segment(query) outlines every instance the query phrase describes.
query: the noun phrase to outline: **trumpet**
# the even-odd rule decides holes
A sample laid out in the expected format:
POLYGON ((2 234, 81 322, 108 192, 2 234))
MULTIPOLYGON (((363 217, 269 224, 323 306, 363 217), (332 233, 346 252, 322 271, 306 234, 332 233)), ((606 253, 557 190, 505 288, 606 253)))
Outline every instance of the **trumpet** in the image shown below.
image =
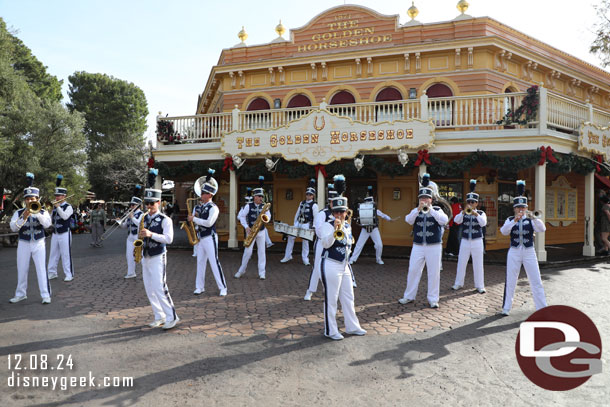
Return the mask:
POLYGON ((421 210, 420 212, 423 214, 428 214, 430 211, 430 206, 428 205, 424 205, 421 210))
POLYGON ((347 223, 351 224, 351 219, 353 214, 353 210, 348 208, 345 220, 341 223, 335 227, 335 229, 333 233, 333 236, 335 240, 341 241, 345 238, 345 234, 343 230, 343 227, 345 223, 347 223))
POLYGON ((471 208, 473 207, 467 206, 464 211, 465 214, 468 215, 472 215, 474 212, 475 211, 471 208))
POLYGON ((541 210, 537 210, 531 211, 527 210, 529 211, 526 211, 526 217, 532 219, 542 219, 543 215, 542 211, 541 210))

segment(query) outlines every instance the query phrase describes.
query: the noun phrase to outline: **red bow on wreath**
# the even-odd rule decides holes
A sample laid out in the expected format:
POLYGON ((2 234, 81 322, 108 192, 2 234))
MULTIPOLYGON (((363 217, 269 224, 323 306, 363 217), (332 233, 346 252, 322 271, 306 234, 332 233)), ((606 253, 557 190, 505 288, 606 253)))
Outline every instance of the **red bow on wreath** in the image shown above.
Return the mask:
POLYGON ((227 156, 224 160, 224 167, 223 165, 222 171, 226 171, 227 167, 228 168, 233 171, 235 170, 235 168, 233 164, 233 160, 231 156, 227 156))
POLYGON ((601 172, 601 169, 600 164, 604 163, 603 162, 603 160, 602 155, 597 155, 595 156, 596 166, 596 170, 597 172, 601 172))
POLYGON ((316 178, 318 174, 320 172, 322 172, 322 174, 326 179, 327 175, 324 165, 317 165, 314 167, 315 169, 316 178))
POLYGON ((147 163, 147 165, 149 169, 154 167, 154 163, 155 163, 154 157, 150 157, 147 163))
POLYGON ((543 165, 545 162, 547 160, 553 163, 557 163, 558 161, 553 155, 553 151, 551 147, 551 146, 546 147, 541 145, 540 149, 541 153, 540 158, 538 165, 543 165))
POLYGON ((423 149, 418 151, 417 159, 414 164, 416 166, 420 166, 423 160, 427 165, 431 165, 429 158, 428 150, 427 149, 423 149))

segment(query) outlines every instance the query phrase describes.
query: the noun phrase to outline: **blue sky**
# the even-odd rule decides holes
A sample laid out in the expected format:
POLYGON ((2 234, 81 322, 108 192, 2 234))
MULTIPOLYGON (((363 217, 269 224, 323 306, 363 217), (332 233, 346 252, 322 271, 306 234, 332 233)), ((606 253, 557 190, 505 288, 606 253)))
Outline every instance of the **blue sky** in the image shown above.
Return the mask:
MULTIPOLYGON (((327 0, 285 1, 273 0, 261 2, 241 1, 176 0, 172 1, 142 0, 0 0, 0 15, 42 62, 47 66, 50 73, 64 80, 64 96, 67 91, 68 76, 77 71, 100 72, 134 83, 146 93, 150 114, 147 135, 153 138, 155 117, 158 111, 172 115, 189 115, 194 113, 198 96, 203 90, 211 68, 217 62, 221 51, 238 43, 237 33, 244 25, 249 36, 247 43, 251 45, 270 42, 278 35, 273 31, 280 18, 287 29, 300 27, 322 11, 344 3, 344 1, 327 0)), ((550 0, 469 0, 470 7, 466 13, 475 17, 488 16, 546 43, 600 67, 599 61, 587 51, 594 37, 592 26, 596 20, 592 5, 599 1, 550 0)), ((420 0, 414 2, 420 12, 417 19, 423 23, 451 20, 459 14, 455 7, 458 0, 420 0)), ((399 14, 401 25, 409 20, 405 12, 411 5, 410 1, 386 1, 347 1, 367 7, 384 14, 399 14)))

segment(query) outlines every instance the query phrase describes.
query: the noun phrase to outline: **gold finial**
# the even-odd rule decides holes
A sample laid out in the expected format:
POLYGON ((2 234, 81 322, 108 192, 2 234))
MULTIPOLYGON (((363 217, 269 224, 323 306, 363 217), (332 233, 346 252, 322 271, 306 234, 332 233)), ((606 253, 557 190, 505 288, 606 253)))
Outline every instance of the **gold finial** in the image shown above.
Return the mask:
POLYGON ((460 0, 456 6, 459 11, 463 14, 465 13, 469 6, 469 3, 465 0, 460 0))
POLYGON ((413 20, 416 18, 419 13, 418 9, 414 6, 414 2, 412 2, 412 5, 407 11, 408 16, 413 20))
POLYGON ((238 37, 241 41, 243 44, 248 37, 248 34, 246 32, 244 28, 244 26, 242 26, 242 28, 240 32, 238 33, 238 37))
POLYGON ((286 30, 284 26, 282 24, 281 20, 280 20, 278 25, 275 27, 275 31, 278 33, 279 37, 282 37, 286 30))

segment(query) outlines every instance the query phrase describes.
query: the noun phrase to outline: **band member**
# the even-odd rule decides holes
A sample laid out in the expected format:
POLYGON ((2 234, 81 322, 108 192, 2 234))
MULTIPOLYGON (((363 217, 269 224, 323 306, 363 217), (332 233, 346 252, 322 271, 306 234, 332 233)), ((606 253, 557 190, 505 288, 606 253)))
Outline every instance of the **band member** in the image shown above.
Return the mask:
POLYGON ((476 179, 470 179, 470 191, 466 196, 466 210, 458 213, 454 218, 454 222, 459 225, 462 224, 462 235, 459 252, 455 283, 452 287, 453 290, 457 290, 463 287, 465 278, 466 270, 469 258, 472 256, 473 271, 474 277, 474 284, 477 291, 482 294, 486 292, 484 284, 484 272, 483 257, 484 253, 483 234, 483 229, 487 223, 487 217, 484 211, 477 209, 479 199, 479 195, 474 192, 476 185, 476 179))
MULTIPOLYGON (((393 221, 390 217, 379 210, 375 204, 372 194, 372 186, 368 186, 367 191, 367 195, 364 200, 364 204, 372 205, 372 224, 369 224, 362 227, 360 234, 350 261, 350 264, 355 263, 359 257, 364 246, 369 238, 370 237, 374 243, 374 246, 376 254, 376 263, 382 265, 384 264, 382 257, 383 245, 378 227, 380 218, 384 219, 388 221, 393 221)), ((358 217, 361 223, 363 220, 363 215, 359 210, 363 208, 360 203, 358 210, 358 217)))
MULTIPOLYGON (((306 199, 300 203, 299 207, 295 215, 293 226, 301 228, 311 229, 314 221, 314 214, 318 214, 319 210, 317 203, 314 200, 316 192, 315 187, 315 180, 311 179, 305 195, 306 199)), ((292 260, 292 254, 294 243, 296 237, 288 235, 284 258, 280 262, 285 263, 292 260)), ((309 241, 305 239, 302 239, 302 260, 304 265, 310 265, 309 258, 309 241)))
MULTIPOLYGON (((252 189, 251 187, 247 187, 246 189, 245 204, 240 210, 237 217, 239 222, 242 223, 241 218, 246 216, 248 212, 248 210, 243 208, 247 208, 248 204, 252 203, 253 202, 253 198, 251 194, 252 193, 252 189)), ((265 228, 265 238, 266 248, 270 248, 274 245, 270 238, 269 233, 267 228, 265 228)))
POLYGON ((44 228, 48 228, 51 224, 51 219, 48 212, 44 210, 39 202, 39 188, 33 187, 34 175, 26 172, 27 186, 23 191, 26 207, 15 211, 10 222, 10 227, 13 232, 18 232, 19 238, 17 250, 17 258, 18 280, 15 296, 9 300, 12 304, 27 299, 27 289, 30 258, 33 260, 36 270, 39 289, 43 304, 49 304, 51 300, 51 289, 45 265, 45 256, 46 258, 44 228), (30 206, 40 205, 40 210, 37 214, 30 211, 30 206))
POLYGON ((334 178, 334 185, 339 196, 332 199, 332 211, 334 219, 322 224, 320 234, 320 241, 323 248, 321 259, 320 271, 325 292, 324 311, 325 322, 324 327, 324 335, 334 340, 340 340, 344 338, 338 330, 336 319, 337 305, 337 299, 341 302, 345 323, 346 333, 353 335, 365 335, 366 331, 361 327, 355 312, 351 268, 349 261, 353 239, 350 226, 346 219, 348 204, 347 198, 341 195, 345 189, 345 179, 341 174, 334 178))
POLYGON ((134 242, 137 238, 138 230, 138 226, 143 212, 139 208, 142 203, 142 200, 139 196, 141 192, 141 186, 137 184, 134 188, 132 197, 130 203, 129 214, 125 222, 120 224, 120 228, 128 228, 126 244, 127 274, 123 277, 126 279, 136 278, 136 263, 134 257, 134 242))
POLYGON ((215 173, 213 169, 208 169, 204 184, 201 189, 201 204, 196 206, 188 217, 188 221, 194 222, 198 227, 198 233, 199 241, 196 245, 197 255, 197 263, 196 286, 194 294, 198 295, 205 291, 205 272, 208 261, 220 292, 220 296, 227 296, 227 288, 225 278, 218 257, 218 237, 216 233, 216 224, 220 210, 212 200, 218 189, 218 182, 211 176, 215 173))
POLYGON ((433 190, 429 175, 424 173, 418 195, 419 205, 406 215, 405 221, 413 226, 413 246, 410 258, 406 289, 403 296, 399 301, 403 305, 414 301, 416 296, 424 265, 427 267, 428 283, 427 298, 431 308, 438 308, 440 285, 440 272, 442 248, 442 235, 443 227, 448 221, 448 216, 441 207, 432 205, 433 198, 438 199, 438 193, 433 190))
POLYGON ((74 274, 71 252, 72 235, 70 227, 71 218, 74 212, 72 206, 65 201, 67 193, 67 189, 61 187, 63 176, 59 173, 56 178, 56 186, 54 194, 55 198, 54 208, 51 215, 53 230, 51 242, 48 266, 48 271, 49 279, 53 279, 57 278, 57 270, 60 257, 61 257, 64 274, 64 281, 69 282, 73 280, 74 274))
POLYGON ((528 210, 527 198, 524 194, 525 188, 525 181, 517 180, 518 196, 513 199, 514 215, 508 218, 500 230, 503 235, 510 235, 511 245, 508 252, 506 278, 503 303, 501 314, 507 316, 510 312, 517 281, 522 265, 525 269, 530 285, 536 311, 547 306, 541 279, 537 257, 534 246, 534 232, 544 233, 546 229, 543 220, 533 217, 528 210))
POLYGON ((138 237, 143 240, 142 273, 145 289, 154 314, 154 321, 148 325, 153 328, 163 326, 163 329, 171 329, 179 322, 166 282, 166 245, 171 244, 173 240, 173 225, 171 219, 159 211, 162 190, 154 188, 158 170, 151 168, 148 175, 148 186, 145 190, 144 200, 147 211, 141 218, 138 228, 138 237))
POLYGON ((316 240, 314 244, 314 266, 310 275, 309 286, 304 299, 306 301, 310 301, 313 293, 317 291, 318 283, 320 279, 320 270, 321 256, 323 248, 320 242, 320 232, 323 224, 332 220, 333 218, 331 209, 332 205, 332 199, 336 197, 337 195, 333 184, 328 184, 328 191, 327 206, 316 214, 314 221, 314 226, 316 233, 316 240))
POLYGON ((89 246, 102 247, 102 243, 101 238, 105 229, 105 226, 107 222, 107 216, 102 203, 98 203, 95 209, 91 213, 91 221, 90 219, 92 241, 89 246))
MULTIPOLYGON (((262 226, 251 245, 245 248, 241 265, 238 271, 233 277, 240 278, 246 271, 247 266, 253 251, 255 243, 257 247, 258 263, 258 273, 261 280, 266 279, 266 264, 265 241, 265 226, 262 226)), ((260 187, 253 190, 254 197, 253 202, 249 204, 243 209, 248 212, 243 216, 239 218, 242 225, 246 230, 246 237, 250 234, 251 228, 254 224, 261 213, 264 205, 263 201, 264 197, 264 176, 259 176, 260 187)), ((270 213, 268 210, 264 213, 270 218, 270 213)))

